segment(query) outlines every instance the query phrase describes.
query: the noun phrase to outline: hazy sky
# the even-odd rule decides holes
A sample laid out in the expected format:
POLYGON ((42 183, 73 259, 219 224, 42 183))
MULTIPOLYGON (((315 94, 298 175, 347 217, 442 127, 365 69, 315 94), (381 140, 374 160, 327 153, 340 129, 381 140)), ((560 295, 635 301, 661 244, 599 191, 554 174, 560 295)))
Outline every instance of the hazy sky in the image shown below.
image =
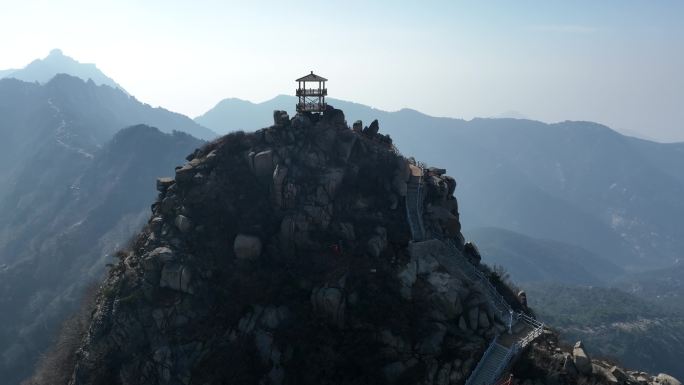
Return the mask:
POLYGON ((234 97, 260 102, 279 94, 293 94, 294 79, 312 70, 328 78, 329 95, 389 110, 410 107, 433 115, 459 117, 493 116, 512 111, 543 121, 590 120, 657 139, 684 141, 684 1, 575 0, 571 1, 351 1, 176 1, 172 0, 62 1, 0 1, 0 69, 21 67, 57 47, 81 62, 92 62, 140 100, 195 117, 225 98, 234 97))

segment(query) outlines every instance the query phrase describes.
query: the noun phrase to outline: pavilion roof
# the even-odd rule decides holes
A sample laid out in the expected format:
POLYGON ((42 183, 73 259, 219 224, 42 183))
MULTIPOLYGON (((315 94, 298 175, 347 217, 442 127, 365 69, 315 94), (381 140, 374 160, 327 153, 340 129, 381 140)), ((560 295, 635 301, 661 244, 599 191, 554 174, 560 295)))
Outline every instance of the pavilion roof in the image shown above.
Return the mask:
POLYGON ((311 71, 311 73, 307 75, 300 78, 296 79, 297 82, 308 81, 327 81, 327 79, 313 73, 313 71, 311 71))

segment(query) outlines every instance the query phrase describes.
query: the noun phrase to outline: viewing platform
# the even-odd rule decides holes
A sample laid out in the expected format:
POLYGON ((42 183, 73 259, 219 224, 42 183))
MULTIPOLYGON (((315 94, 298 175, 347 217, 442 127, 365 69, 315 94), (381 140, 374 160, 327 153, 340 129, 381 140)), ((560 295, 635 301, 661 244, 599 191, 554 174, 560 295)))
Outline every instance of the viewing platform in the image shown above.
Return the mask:
POLYGON ((298 98, 298 102, 296 106, 296 111, 299 112, 320 113, 325 111, 327 107, 325 100, 327 94, 327 90, 325 86, 327 79, 315 74, 311 70, 311 73, 296 80, 298 83, 298 87, 296 90, 296 95, 298 98), (318 83, 318 87, 311 87, 307 88, 307 83, 318 83))
POLYGON ((320 89, 312 88, 308 88, 310 89, 297 89, 296 92, 296 96, 327 96, 327 89, 324 88, 320 89))

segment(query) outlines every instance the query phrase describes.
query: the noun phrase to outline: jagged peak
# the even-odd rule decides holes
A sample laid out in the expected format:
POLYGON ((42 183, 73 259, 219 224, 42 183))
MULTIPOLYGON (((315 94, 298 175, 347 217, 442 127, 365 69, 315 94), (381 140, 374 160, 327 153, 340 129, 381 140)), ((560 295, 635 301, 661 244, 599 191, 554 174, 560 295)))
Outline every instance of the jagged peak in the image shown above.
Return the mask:
POLYGON ((67 55, 60 48, 56 48, 51 50, 45 58, 34 60, 22 69, 15 70, 5 75, 11 77, 30 82, 38 82, 44 84, 48 82, 57 75, 63 73, 78 77, 84 80, 91 80, 99 85, 105 85, 119 89, 126 93, 124 89, 112 79, 103 73, 95 64, 89 63, 82 63, 67 55))
POLYGON ((64 56, 63 52, 62 50, 58 48, 54 48, 49 52, 48 57, 60 57, 64 56))

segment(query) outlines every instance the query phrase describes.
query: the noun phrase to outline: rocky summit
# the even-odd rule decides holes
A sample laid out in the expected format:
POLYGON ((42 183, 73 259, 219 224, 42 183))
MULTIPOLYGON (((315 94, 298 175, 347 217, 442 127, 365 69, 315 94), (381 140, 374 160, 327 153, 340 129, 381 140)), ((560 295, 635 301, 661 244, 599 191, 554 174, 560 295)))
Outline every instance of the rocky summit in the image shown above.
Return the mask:
POLYGON ((329 107, 322 115, 302 113, 291 118, 283 111, 274 111, 274 125, 251 133, 233 132, 193 152, 172 178, 157 179, 158 199, 153 203, 150 221, 126 250, 122 250, 93 299, 71 323, 52 353, 48 354, 29 384, 459 384, 490 384, 502 376, 523 384, 643 384, 647 383, 678 384, 672 377, 633 373, 589 358, 581 344, 574 347, 559 347, 556 334, 536 321, 524 302, 497 275, 482 263, 476 246, 463 241, 455 196, 456 182, 442 169, 427 166, 401 155, 375 121, 365 128, 360 121, 349 127, 342 111, 329 107))

